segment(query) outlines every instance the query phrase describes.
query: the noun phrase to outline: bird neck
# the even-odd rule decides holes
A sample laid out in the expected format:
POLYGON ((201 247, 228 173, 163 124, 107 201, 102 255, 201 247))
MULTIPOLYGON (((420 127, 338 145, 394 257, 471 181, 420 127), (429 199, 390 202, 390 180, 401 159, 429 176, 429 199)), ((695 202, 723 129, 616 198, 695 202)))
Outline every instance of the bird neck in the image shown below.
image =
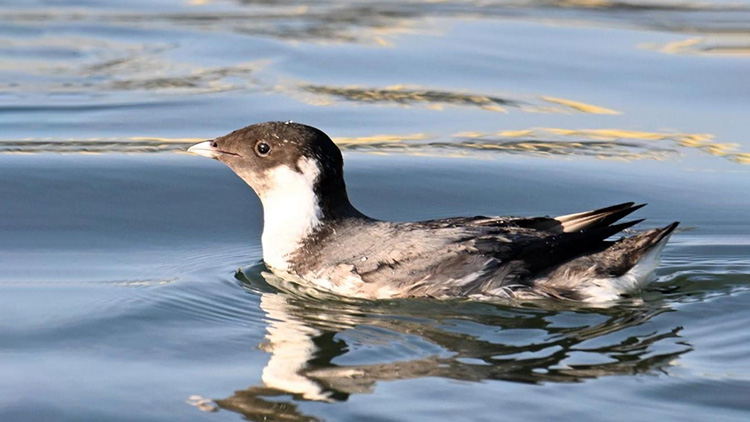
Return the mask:
POLYGON ((272 176, 275 186, 284 188, 269 189, 260 196, 264 214, 264 225, 262 237, 263 258, 267 265, 275 269, 286 271, 291 267, 290 256, 324 225, 330 225, 344 219, 369 219, 350 204, 343 179, 337 183, 319 179, 317 173, 304 171, 299 172, 286 168, 279 168, 272 176))

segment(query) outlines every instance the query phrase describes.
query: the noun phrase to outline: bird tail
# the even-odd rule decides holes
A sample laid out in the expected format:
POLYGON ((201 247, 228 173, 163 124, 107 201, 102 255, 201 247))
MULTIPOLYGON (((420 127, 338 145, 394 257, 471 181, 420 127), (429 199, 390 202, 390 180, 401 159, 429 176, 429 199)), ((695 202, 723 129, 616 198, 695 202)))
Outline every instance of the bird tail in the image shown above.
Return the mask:
POLYGON ((616 300, 622 296, 643 288, 654 279, 655 271, 661 261, 661 254, 671 235, 680 223, 675 222, 665 227, 651 230, 613 242, 605 249, 595 253, 579 257, 559 266, 551 273, 536 282, 534 287, 550 296, 590 302, 604 302, 616 300))
POLYGON ((637 249, 632 251, 627 259, 632 262, 634 261, 634 265, 623 275, 632 277, 636 282, 635 288, 642 288, 653 280, 655 271, 661 260, 661 254, 665 246, 668 242, 672 234, 679 224, 679 222, 675 222, 663 228, 652 230, 632 238, 637 245, 637 249))

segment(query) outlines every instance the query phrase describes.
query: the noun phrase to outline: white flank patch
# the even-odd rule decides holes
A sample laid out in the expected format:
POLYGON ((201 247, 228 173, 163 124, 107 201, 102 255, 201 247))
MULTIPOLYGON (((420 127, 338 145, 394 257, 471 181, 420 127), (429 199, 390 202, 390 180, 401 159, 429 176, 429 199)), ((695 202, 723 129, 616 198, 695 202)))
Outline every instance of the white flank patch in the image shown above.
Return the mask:
POLYGON ((634 267, 620 277, 597 280, 596 279, 592 286, 582 289, 582 293, 588 296, 584 301, 589 302, 598 302, 613 301, 619 299, 622 294, 629 293, 643 288, 653 280, 655 272, 661 260, 661 254, 671 235, 665 237, 647 251, 634 267))
POLYGON ((297 164, 302 173, 296 171, 287 166, 282 165, 268 171, 265 178, 268 182, 268 188, 260 198, 262 202, 264 211, 264 227, 262 236, 263 258, 267 265, 278 270, 287 270, 289 266, 287 259, 288 255, 296 250, 304 239, 319 225, 322 216, 319 204, 314 191, 314 185, 320 171, 313 159, 301 158, 297 164))

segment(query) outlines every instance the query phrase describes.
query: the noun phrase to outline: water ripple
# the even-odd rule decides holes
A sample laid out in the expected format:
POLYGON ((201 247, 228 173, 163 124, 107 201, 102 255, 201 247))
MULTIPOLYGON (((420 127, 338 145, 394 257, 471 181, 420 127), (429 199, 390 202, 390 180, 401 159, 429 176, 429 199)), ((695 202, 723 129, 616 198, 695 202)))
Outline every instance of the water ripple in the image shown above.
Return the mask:
POLYGON ((583 20, 594 23, 679 32, 689 29, 696 32, 733 33, 747 32, 749 28, 750 5, 743 2, 642 1, 572 0, 553 1, 539 0, 437 2, 433 0, 415 0, 403 2, 364 1, 354 3, 334 0, 304 3, 285 1, 263 2, 237 0, 234 6, 208 0, 193 1, 175 11, 155 10, 149 13, 115 10, 99 11, 71 8, 46 9, 42 10, 7 9, 0 12, 0 20, 7 20, 26 25, 42 25, 54 22, 93 22, 140 27, 165 27, 210 31, 223 31, 288 40, 389 45, 401 32, 436 31, 424 22, 432 18, 488 19, 519 18, 575 23, 583 20))
MULTIPOLYGON (((451 140, 439 141, 432 135, 421 133, 401 135, 382 135, 342 138, 333 139, 342 150, 359 151, 377 154, 400 154, 448 156, 487 156, 494 153, 505 153, 535 156, 586 156, 604 160, 628 161, 645 159, 664 160, 679 156, 681 148, 696 149, 704 153, 724 158, 739 164, 750 164, 750 153, 738 151, 738 144, 715 142, 711 134, 696 134, 673 132, 642 132, 617 129, 592 129, 578 130, 555 128, 536 128, 524 130, 507 130, 494 133, 464 132, 454 134, 451 140)), ((184 153, 188 147, 204 139, 200 138, 131 137, 121 138, 58 139, 52 138, 13 140, 0 140, 0 153, 32 154, 37 153, 146 153, 162 152, 184 153)))
POLYGON ((444 105, 477 107, 484 110, 506 113, 508 108, 516 108, 525 112, 546 113, 564 113, 579 112, 593 114, 621 114, 618 111, 603 107, 572 100, 547 96, 541 96, 537 98, 518 98, 502 97, 475 93, 448 91, 398 85, 381 88, 371 88, 354 86, 342 87, 322 85, 300 84, 299 89, 314 96, 300 98, 315 105, 331 105, 330 97, 358 103, 388 104, 405 106, 412 105, 421 105, 428 108, 440 110, 444 105))
POLYGON ((659 301, 602 309, 580 308, 572 304, 547 307, 547 303, 517 307, 461 301, 443 302, 413 300, 375 302, 317 298, 273 291, 263 280, 274 279, 261 265, 244 269, 237 276, 251 291, 261 295, 260 307, 265 312, 268 323, 266 339, 262 348, 272 355, 263 372, 263 385, 236 392, 232 397, 215 401, 219 407, 241 412, 252 419, 256 412, 265 413, 273 403, 262 398, 271 395, 288 394, 308 400, 333 401, 345 400, 351 395, 371 392, 378 382, 428 377, 440 377, 468 381, 503 380, 527 383, 576 382, 604 376, 647 373, 669 373, 676 359, 693 349, 680 332, 682 328, 655 322, 661 314, 672 312, 671 307, 659 301))

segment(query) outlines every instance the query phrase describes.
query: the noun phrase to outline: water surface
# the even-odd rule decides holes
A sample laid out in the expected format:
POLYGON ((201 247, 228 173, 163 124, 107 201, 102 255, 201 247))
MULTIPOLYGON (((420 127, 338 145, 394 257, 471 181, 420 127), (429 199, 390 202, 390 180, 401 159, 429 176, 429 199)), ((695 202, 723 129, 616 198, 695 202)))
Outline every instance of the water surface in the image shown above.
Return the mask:
POLYGON ((9 1, 0 4, 0 292, 0 419, 29 421, 268 420, 469 420, 528 419, 631 420, 633 415, 671 420, 746 420, 749 414, 750 249, 750 124, 746 120, 750 94, 750 2, 606 1, 319 1, 9 1), (344 149, 349 193, 360 210, 380 219, 408 220, 460 215, 557 215, 628 201, 649 202, 636 216, 648 218, 643 228, 683 222, 665 252, 658 282, 637 297, 607 309, 546 302, 515 307, 500 304, 418 301, 369 302, 313 299, 271 288, 261 261, 262 208, 247 186, 219 163, 181 153, 189 145, 264 120, 295 120, 322 128, 344 149))

